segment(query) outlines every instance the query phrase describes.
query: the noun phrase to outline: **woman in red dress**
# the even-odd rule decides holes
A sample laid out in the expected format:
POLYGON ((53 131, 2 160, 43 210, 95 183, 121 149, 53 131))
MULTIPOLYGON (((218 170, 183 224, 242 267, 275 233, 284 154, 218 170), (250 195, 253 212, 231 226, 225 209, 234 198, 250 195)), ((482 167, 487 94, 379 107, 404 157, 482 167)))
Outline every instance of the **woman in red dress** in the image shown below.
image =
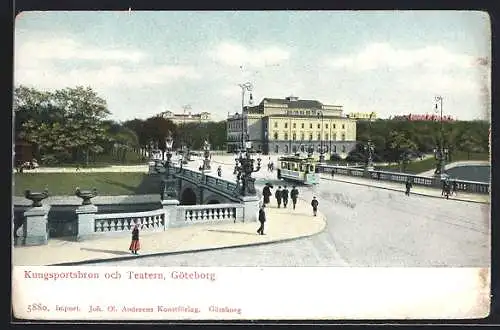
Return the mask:
POLYGON ((140 250, 139 231, 139 226, 136 222, 132 231, 132 240, 129 249, 132 253, 137 255, 137 251, 140 250))

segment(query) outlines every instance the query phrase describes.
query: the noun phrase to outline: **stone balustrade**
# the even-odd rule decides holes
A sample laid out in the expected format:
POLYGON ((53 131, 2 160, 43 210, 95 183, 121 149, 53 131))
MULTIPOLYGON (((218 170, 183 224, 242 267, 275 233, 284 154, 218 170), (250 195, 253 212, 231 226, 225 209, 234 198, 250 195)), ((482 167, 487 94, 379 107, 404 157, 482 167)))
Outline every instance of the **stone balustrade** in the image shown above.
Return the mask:
MULTIPOLYGON (((333 171, 337 174, 356 177, 366 177, 377 180, 405 183, 408 177, 411 179, 414 185, 418 185, 438 188, 442 188, 442 180, 438 177, 427 177, 404 173, 375 170, 366 170, 362 168, 348 168, 341 166, 319 164, 317 167, 319 172, 329 174, 333 171)), ((455 180, 457 183, 457 190, 470 193, 489 194, 490 190, 490 184, 482 182, 478 182, 462 180, 455 180)))
POLYGON ((100 214, 95 214, 94 219, 94 232, 97 233, 129 231, 133 228, 135 223, 142 227, 142 230, 147 231, 161 231, 165 230, 165 213, 163 209, 143 212, 120 213, 100 214))
POLYGON ((177 206, 177 215, 174 223, 170 222, 171 227, 178 227, 187 226, 195 224, 213 224, 235 222, 244 222, 244 205, 236 203, 234 204, 223 204, 201 205, 177 206))

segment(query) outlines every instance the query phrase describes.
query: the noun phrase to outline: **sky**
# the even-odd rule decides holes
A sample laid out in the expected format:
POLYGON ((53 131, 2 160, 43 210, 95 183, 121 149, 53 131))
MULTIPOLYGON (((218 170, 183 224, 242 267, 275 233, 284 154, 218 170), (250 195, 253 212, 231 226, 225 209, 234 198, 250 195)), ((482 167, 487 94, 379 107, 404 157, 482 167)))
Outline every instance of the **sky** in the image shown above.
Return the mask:
POLYGON ((241 111, 242 91, 238 84, 252 83, 254 104, 260 103, 263 98, 283 98, 294 95, 300 99, 318 100, 324 104, 343 105, 345 113, 375 111, 381 119, 396 115, 435 113, 435 96, 443 97, 443 114, 463 120, 490 119, 491 105, 491 37, 490 20, 487 13, 475 11, 139 11, 80 11, 24 12, 16 17, 14 41, 14 84, 29 86, 41 90, 52 90, 81 85, 93 88, 107 103, 112 119, 122 121, 138 118, 144 119, 167 110, 182 114, 185 108, 194 113, 211 112, 213 120, 224 120, 228 114, 241 111))

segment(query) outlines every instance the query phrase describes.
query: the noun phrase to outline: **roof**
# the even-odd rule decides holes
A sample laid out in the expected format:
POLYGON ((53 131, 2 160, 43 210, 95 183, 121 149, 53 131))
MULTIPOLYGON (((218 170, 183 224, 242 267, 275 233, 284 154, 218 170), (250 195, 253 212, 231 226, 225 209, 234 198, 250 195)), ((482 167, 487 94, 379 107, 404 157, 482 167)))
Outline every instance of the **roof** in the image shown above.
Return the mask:
POLYGON ((290 108, 316 108, 321 109, 323 105, 322 103, 316 100, 294 100, 286 99, 268 98, 264 98, 262 102, 265 102, 277 104, 285 104, 290 108))

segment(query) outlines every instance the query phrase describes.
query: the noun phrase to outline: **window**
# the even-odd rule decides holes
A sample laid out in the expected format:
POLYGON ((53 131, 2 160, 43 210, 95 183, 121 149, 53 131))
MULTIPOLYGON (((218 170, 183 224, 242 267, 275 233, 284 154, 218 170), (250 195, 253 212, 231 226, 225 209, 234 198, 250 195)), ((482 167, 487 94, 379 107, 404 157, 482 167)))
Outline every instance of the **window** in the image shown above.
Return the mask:
POLYGON ((345 141, 345 133, 342 133, 342 138, 341 136, 342 141, 345 141))
POLYGON ((328 124, 325 124, 325 128, 328 129, 328 124))
POLYGON ((296 127, 296 123, 293 123, 293 127, 295 130, 296 127))
POLYGON ((333 124, 333 129, 337 128, 336 127, 336 124, 333 124))
POLYGON ((329 134, 327 133, 325 133, 325 140, 328 140, 329 138, 329 134))
POLYGON ((317 140, 321 140, 321 134, 319 133, 317 133, 317 140))
POLYGON ((294 140, 295 142, 296 138, 296 133, 294 132, 292 136, 292 140, 294 140))
POLYGON ((276 121, 274 124, 275 129, 276 128, 278 127, 278 123, 276 121))
POLYGON ((342 129, 345 129, 345 124, 342 124, 342 129))
POLYGON ((336 133, 333 133, 332 136, 332 140, 336 141, 337 137, 336 139, 336 133))
POLYGON ((317 128, 320 129, 321 128, 321 124, 317 124, 317 128))
POLYGON ((284 128, 288 128, 288 123, 284 123, 284 128))
POLYGON ((313 124, 311 122, 309 126, 310 128, 311 130, 313 128, 313 124))
POLYGON ((276 131, 274 134, 274 140, 278 140, 278 134, 276 131))
POLYGON ((275 153, 279 153, 279 146, 277 145, 275 145, 275 153))
POLYGON ((346 146, 344 145, 342 145, 342 152, 345 153, 346 151, 346 146))
POLYGON ((301 134, 301 140, 304 140, 305 138, 305 136, 303 132, 301 134))
POLYGON ((309 135, 309 139, 311 142, 313 138, 313 134, 311 132, 309 135))
POLYGON ((288 140, 288 133, 284 133, 284 140, 288 140))
POLYGON ((304 123, 302 123, 301 126, 302 130, 304 127, 304 123))
POLYGON ((333 149, 334 154, 337 150, 335 149, 337 149, 335 145, 334 144, 333 149))

